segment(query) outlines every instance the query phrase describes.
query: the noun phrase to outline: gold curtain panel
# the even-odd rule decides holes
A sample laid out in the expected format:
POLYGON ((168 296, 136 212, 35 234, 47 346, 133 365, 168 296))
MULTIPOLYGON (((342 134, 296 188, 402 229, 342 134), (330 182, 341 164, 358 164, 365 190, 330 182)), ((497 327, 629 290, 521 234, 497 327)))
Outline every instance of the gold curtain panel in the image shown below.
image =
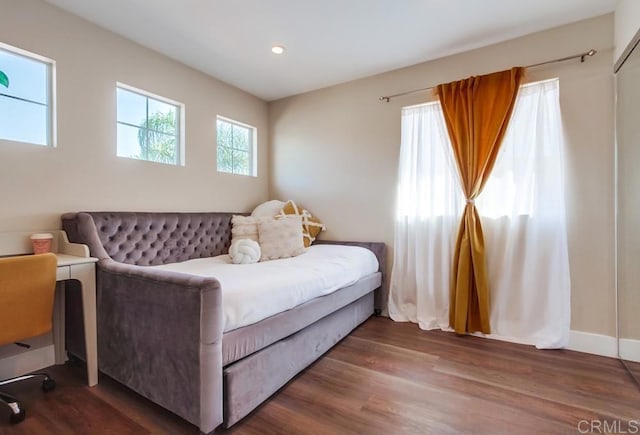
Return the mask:
POLYGON ((494 165, 514 107, 517 95, 524 73, 524 67, 517 67, 509 70, 471 78, 437 86, 436 91, 441 103, 447 128, 463 189, 467 202, 458 232, 453 261, 450 303, 450 326, 459 334, 479 331, 485 333, 491 333, 489 314, 490 310, 489 289, 482 223, 474 202, 486 184, 494 165))

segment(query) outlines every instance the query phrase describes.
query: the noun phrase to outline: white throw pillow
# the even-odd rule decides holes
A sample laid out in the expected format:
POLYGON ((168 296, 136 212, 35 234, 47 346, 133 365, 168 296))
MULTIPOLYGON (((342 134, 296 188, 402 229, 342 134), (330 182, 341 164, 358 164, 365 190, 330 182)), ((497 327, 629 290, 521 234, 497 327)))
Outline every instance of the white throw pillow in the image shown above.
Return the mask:
POLYGON ((250 264, 258 262, 261 256, 261 249, 258 242, 248 239, 236 239, 231 245, 228 253, 233 264, 250 264))
POLYGON ((260 221, 257 225, 258 227, 259 241, 262 252, 261 261, 264 261, 297 256, 305 252, 302 234, 302 221, 300 216, 289 216, 278 219, 272 219, 260 221))
POLYGON ((251 214, 252 217, 273 217, 280 213, 280 212, 286 203, 284 201, 276 200, 271 200, 263 203, 259 205, 255 208, 251 214))
POLYGON ((258 242, 258 232, 257 223, 259 218, 247 216, 235 215, 231 219, 232 227, 232 243, 238 239, 249 239, 258 242))

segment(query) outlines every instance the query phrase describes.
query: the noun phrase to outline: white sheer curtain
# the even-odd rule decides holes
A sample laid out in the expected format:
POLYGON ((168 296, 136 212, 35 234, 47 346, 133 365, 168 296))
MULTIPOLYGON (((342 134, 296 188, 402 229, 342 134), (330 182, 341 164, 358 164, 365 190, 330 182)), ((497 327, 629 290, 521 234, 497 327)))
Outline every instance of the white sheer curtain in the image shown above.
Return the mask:
POLYGON ((421 329, 448 328, 449 288, 451 272, 451 261, 454 251, 456 235, 463 209, 464 201, 451 151, 441 107, 438 102, 403 109, 401 124, 402 137, 400 154, 398 195, 394 242, 394 264, 391 277, 388 309, 391 318, 397 321, 410 321, 419 324, 421 329))
MULTIPOLYGON (((533 344, 541 348, 565 347, 568 343, 570 316, 570 287, 564 200, 564 165, 558 81, 552 80, 522 86, 510 124, 490 179, 476 203, 483 220, 489 274, 491 324, 493 336, 533 344)), ((389 313, 393 320, 417 322, 422 329, 448 329, 449 291, 452 253, 464 203, 440 106, 438 102, 403 109, 394 264, 391 279, 389 302, 389 313)))

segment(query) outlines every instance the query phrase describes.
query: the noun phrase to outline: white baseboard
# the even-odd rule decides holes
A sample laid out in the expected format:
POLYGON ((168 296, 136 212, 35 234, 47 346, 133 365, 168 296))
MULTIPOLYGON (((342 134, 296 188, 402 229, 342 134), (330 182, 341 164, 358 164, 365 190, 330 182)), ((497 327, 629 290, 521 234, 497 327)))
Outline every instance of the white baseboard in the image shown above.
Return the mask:
POLYGON ((619 348, 620 355, 623 359, 636 362, 640 362, 640 340, 634 339, 620 339, 619 348))
POLYGON ((570 339, 567 349, 575 351, 609 357, 617 358, 618 354, 618 345, 616 337, 579 331, 572 331, 570 333, 570 339))
POLYGON ((30 372, 36 371, 55 364, 54 347, 52 344, 50 345, 26 351, 0 359, 0 379, 5 379, 23 375, 30 372))
MULTIPOLYGON (((569 338, 569 344, 565 349, 586 353, 609 357, 618 358, 618 346, 616 337, 571 330, 569 338)), ((472 335, 498 340, 527 345, 535 345, 529 342, 508 337, 499 336, 494 334, 485 335, 477 333, 472 335)), ((633 353, 640 358, 640 341, 637 341, 633 353)))

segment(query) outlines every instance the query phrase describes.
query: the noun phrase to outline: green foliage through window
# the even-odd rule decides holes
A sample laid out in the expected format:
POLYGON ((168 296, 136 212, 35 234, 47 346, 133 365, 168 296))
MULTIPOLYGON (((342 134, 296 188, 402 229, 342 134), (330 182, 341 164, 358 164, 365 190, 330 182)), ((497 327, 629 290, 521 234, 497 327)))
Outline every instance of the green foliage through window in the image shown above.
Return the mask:
POLYGON ((0 85, 1 85, 7 88, 9 87, 9 79, 7 75, 2 71, 0 71, 0 85))
POLYGON ((0 140, 5 140, 52 147, 55 143, 53 123, 55 110, 52 90, 53 86, 53 79, 54 61, 26 51, 0 43, 0 140))
POLYGON ((217 171, 243 175, 255 175, 254 164, 254 142, 255 128, 247 126, 228 120, 218 118, 217 123, 217 171))
POLYGON ((180 147, 180 105, 167 102, 118 86, 117 93, 118 156, 169 164, 181 164, 180 147))
POLYGON ((138 133, 138 141, 140 145, 141 155, 136 157, 152 161, 164 163, 177 163, 177 153, 175 129, 176 124, 174 112, 165 113, 157 112, 149 118, 142 121, 138 133))

